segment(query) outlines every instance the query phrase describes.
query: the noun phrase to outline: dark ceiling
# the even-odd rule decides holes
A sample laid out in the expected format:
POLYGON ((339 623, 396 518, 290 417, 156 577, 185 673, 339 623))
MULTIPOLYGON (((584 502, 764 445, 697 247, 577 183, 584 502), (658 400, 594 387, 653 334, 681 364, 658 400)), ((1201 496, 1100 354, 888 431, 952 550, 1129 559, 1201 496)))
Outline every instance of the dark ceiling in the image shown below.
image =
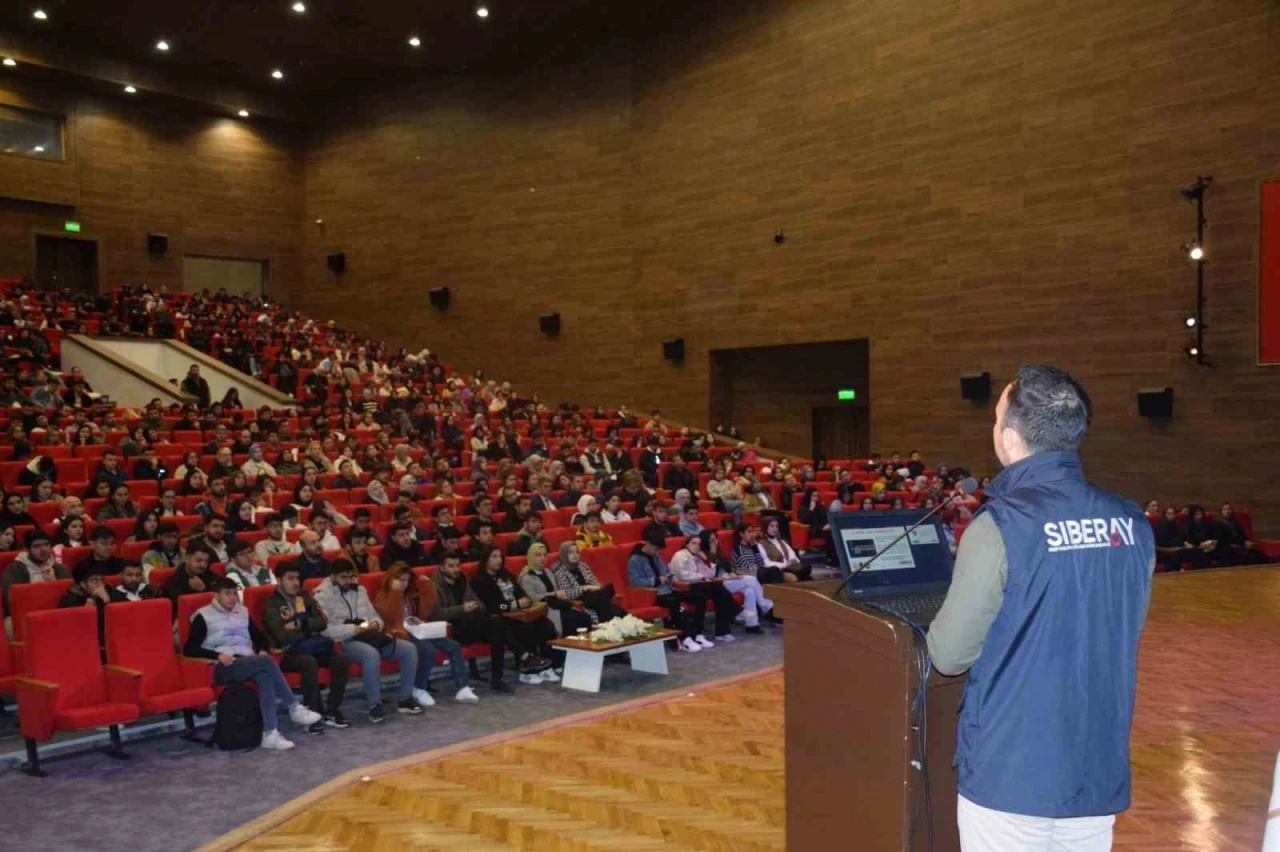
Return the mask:
POLYGON ((293 0, 9 0, 0 4, 0 29, 28 43, 58 51, 127 62, 182 79, 261 92, 295 104, 316 103, 374 80, 435 73, 462 74, 508 74, 564 58, 623 35, 651 5, 629 0, 485 0, 490 13, 484 20, 475 14, 480 0, 305 0, 306 13, 292 11, 293 0), (171 43, 167 54, 154 49, 160 37, 171 43), (36 20, 31 14, 37 7, 47 12, 47 20, 36 20), (274 81, 270 75, 277 67, 285 73, 284 80, 274 81), (422 39, 420 48, 409 46, 410 35, 422 39))

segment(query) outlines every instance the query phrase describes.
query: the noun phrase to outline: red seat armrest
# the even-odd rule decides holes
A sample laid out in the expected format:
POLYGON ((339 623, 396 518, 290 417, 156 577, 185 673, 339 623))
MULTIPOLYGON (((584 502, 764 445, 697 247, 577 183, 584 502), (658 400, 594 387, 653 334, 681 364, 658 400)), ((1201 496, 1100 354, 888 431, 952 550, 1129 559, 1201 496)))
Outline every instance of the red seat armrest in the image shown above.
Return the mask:
POLYGON ((137 670, 109 664, 102 666, 106 685, 107 700, 111 702, 136 704, 140 698, 142 679, 142 672, 137 670))
POLYGON ((23 736, 39 742, 46 741, 52 737, 59 686, 55 683, 40 680, 20 675, 15 680, 18 701, 20 726, 23 736))
MULTIPOLYGON (((14 672, 20 674, 25 671, 25 640, 14 640, 10 642, 11 658, 14 672)), ((0 629, 4 629, 1 624, 0 629)))
MULTIPOLYGON (((1260 538, 1254 543, 1258 545, 1258 549, 1264 553, 1268 559, 1280 562, 1280 539, 1268 538, 1260 538)), ((15 659, 13 664, 17 665, 17 660, 15 659)))
POLYGON ((180 660, 183 684, 185 688, 213 687, 213 668, 217 661, 210 659, 182 656, 180 660))

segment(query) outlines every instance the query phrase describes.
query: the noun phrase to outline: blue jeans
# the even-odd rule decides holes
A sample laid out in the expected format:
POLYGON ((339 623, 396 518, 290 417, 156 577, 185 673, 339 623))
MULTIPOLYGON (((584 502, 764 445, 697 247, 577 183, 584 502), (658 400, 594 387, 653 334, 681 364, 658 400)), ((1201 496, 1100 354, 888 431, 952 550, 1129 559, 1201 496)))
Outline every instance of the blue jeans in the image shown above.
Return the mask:
POLYGON ((459 690, 468 685, 468 671, 461 644, 449 637, 435 639, 410 639, 417 649, 418 659, 418 667, 415 680, 415 688, 427 689, 431 672, 436 662, 437 653, 444 653, 448 658, 455 689, 459 690))
POLYGON ((380 669, 380 660, 397 660, 400 664, 399 700, 411 698, 414 684, 410 673, 415 671, 418 664, 417 652, 413 644, 397 639, 385 646, 380 652, 368 643, 355 641, 346 641, 342 647, 343 653, 362 667, 362 680, 366 697, 371 706, 380 702, 381 698, 380 669))
POLYGON ((253 681, 257 688, 264 734, 278 728, 278 704, 282 704, 287 708, 291 707, 297 700, 273 658, 262 656, 238 656, 231 665, 216 664, 214 668, 214 682, 218 684, 253 681))

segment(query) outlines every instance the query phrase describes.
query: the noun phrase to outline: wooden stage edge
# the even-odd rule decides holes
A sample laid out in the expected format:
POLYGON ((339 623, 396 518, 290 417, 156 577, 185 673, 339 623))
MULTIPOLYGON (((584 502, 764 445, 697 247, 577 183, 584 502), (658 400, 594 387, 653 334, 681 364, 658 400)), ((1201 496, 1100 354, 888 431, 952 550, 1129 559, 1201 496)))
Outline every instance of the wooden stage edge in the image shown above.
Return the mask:
POLYGON ((427 764, 461 754, 573 725, 588 723, 613 715, 643 708, 688 695, 692 691, 701 691, 724 687, 779 673, 783 667, 776 665, 728 677, 699 683, 536 723, 484 737, 472 739, 346 772, 279 807, 198 848, 195 852, 229 852, 280 825, 318 802, 362 781, 364 777, 374 778, 411 767, 427 764))

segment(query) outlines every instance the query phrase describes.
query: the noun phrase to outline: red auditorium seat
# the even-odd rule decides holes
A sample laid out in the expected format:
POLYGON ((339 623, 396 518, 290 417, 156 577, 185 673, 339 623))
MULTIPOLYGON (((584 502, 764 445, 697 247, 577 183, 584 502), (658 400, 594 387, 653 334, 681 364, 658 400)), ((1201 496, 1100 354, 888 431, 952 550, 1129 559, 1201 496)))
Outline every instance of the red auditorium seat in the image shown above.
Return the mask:
POLYGON ((171 603, 166 598, 117 604, 105 608, 106 655, 111 664, 139 672, 142 678, 138 701, 139 711, 145 715, 183 711, 186 728, 184 738, 194 740, 194 711, 207 709, 214 700, 211 660, 181 656, 174 652, 171 603))
POLYGON ((10 613, 13 631, 13 640, 11 651, 15 671, 19 673, 25 671, 25 654, 27 623, 29 614, 46 610, 56 609, 60 600, 71 586, 73 581, 69 579, 37 583, 24 583, 10 586, 10 613))
POLYGON ((12 654, 7 631, 3 628, 3 624, 5 615, 2 602, 0 602, 0 695, 15 695, 15 677, 17 670, 12 654))
POLYGON ((140 715, 138 704, 142 683, 141 673, 101 663, 96 610, 78 607, 32 613, 27 618, 28 647, 25 673, 16 679, 20 724, 28 755, 27 773, 38 777, 44 775, 39 765, 38 743, 48 741, 57 730, 82 730, 109 726, 112 748, 106 753, 115 758, 127 757, 120 746, 119 725, 135 721, 140 715))

